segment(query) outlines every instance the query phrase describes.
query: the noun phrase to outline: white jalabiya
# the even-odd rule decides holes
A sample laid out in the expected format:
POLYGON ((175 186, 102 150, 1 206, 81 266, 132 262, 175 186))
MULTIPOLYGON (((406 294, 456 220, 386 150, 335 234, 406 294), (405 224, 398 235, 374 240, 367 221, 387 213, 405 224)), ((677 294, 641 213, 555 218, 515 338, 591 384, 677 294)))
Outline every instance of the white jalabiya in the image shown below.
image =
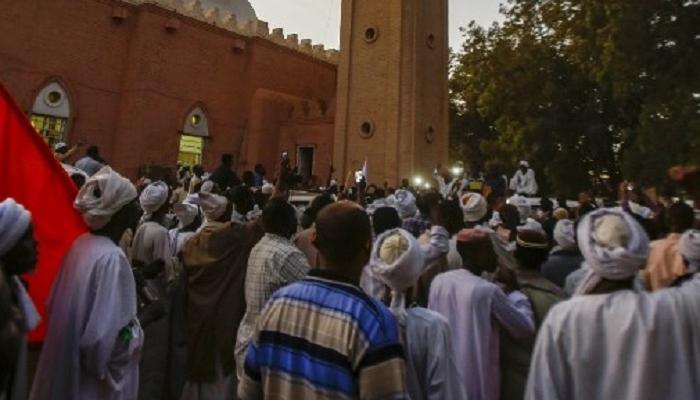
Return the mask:
POLYGON ((510 185, 510 189, 515 191, 518 194, 524 194, 529 196, 533 196, 537 194, 538 190, 538 185, 536 179, 534 170, 530 169, 526 169, 528 170, 524 173, 520 170, 517 171, 511 180, 510 185))
POLYGON ((55 282, 47 305, 48 317, 48 329, 35 377, 31 400, 67 399, 76 400, 135 399, 138 391, 138 369, 140 349, 143 341, 143 334, 136 318, 137 309, 135 284, 129 263, 123 251, 108 238, 85 233, 76 240, 64 259, 59 275, 55 282))
POLYGON ((527 400, 597 400, 620 399, 648 400, 667 399, 700 399, 700 275, 680 287, 640 293, 627 290, 605 295, 590 295, 576 297, 552 307, 540 330, 532 361, 526 394, 527 400))
POLYGON ((146 221, 140 225, 133 237, 132 246, 132 260, 140 262, 147 265, 159 259, 165 261, 165 274, 166 282, 171 282, 174 276, 172 261, 173 253, 171 238, 167 229, 158 223, 151 221, 146 221))

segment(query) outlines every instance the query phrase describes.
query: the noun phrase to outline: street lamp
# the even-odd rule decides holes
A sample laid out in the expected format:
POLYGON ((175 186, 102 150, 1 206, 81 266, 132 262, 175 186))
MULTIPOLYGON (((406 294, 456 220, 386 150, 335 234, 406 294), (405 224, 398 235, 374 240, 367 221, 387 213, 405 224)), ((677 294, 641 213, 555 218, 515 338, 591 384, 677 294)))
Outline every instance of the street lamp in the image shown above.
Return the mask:
POLYGON ((423 185, 424 181, 422 177, 418 176, 415 176, 413 180, 416 187, 419 187, 423 185))

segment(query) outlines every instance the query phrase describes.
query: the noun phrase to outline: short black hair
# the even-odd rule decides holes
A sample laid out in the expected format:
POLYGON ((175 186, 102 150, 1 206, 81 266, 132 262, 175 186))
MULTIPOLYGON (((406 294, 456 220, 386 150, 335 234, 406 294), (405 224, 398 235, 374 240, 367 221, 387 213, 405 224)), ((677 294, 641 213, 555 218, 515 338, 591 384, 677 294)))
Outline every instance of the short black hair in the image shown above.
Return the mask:
POLYGON ((695 221, 695 217, 693 209, 687 204, 685 202, 679 201, 670 206, 666 214, 666 223, 669 230, 673 233, 682 233, 692 228, 695 221))
POLYGON ((439 193, 432 191, 427 191, 419 194, 416 200, 416 205, 420 213, 424 215, 428 215, 433 207, 437 206, 443 197, 439 193))
POLYGON ((254 199, 252 191, 247 187, 241 185, 229 190, 227 196, 230 202, 235 205, 236 211, 242 214, 245 214, 253 209, 254 203, 254 199))
POLYGON ((365 249, 371 240, 371 230, 369 218, 364 210, 358 206, 354 206, 349 201, 335 203, 325 208, 318 214, 316 221, 316 236, 315 245, 328 263, 336 267, 346 265, 356 259, 361 252, 365 249))
POLYGON ((402 221, 400 218, 396 209, 392 207, 380 207, 374 211, 372 219, 372 223, 374 230, 375 235, 379 235, 391 229, 398 228, 402 226, 402 221))
POLYGON ((92 158, 99 157, 99 150, 98 146, 92 145, 93 146, 89 146, 86 150, 86 155, 92 157, 92 158))
POLYGON ((296 211, 292 205, 284 199, 280 197, 276 197, 271 199, 270 199, 263 210, 262 217, 262 221, 265 232, 278 235, 283 237, 290 238, 295 233, 297 225, 296 211))
POLYGON ((231 164, 233 160, 233 158, 232 154, 228 153, 226 153, 222 155, 221 159, 221 163, 227 165, 231 164))
POLYGON ((463 212, 458 202, 454 200, 441 200, 438 206, 442 216, 444 227, 451 236, 457 233, 465 227, 463 212))

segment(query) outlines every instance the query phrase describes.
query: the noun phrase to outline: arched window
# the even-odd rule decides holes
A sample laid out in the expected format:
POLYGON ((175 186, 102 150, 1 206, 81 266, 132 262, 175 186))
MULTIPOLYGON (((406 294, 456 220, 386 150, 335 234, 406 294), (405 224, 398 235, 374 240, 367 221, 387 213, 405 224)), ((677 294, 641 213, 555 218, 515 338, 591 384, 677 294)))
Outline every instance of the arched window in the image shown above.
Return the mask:
POLYGON ((71 109, 70 102, 65 89, 57 82, 52 82, 44 87, 39 93, 35 99, 32 109, 30 119, 31 124, 42 136, 51 147, 57 142, 65 141, 67 133, 71 109))
POLYGON ((192 166, 193 165, 201 164, 205 142, 205 138, 209 136, 208 120, 204 112, 201 107, 195 107, 187 116, 182 131, 179 148, 178 161, 192 166))

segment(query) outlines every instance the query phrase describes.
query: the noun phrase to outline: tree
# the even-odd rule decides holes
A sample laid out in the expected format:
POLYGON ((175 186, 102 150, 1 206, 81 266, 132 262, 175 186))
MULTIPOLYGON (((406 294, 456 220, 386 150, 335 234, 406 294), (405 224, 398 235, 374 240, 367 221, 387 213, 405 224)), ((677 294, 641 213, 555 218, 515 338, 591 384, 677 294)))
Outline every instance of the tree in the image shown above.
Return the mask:
POLYGON ((464 158, 477 169, 496 163, 514 166, 518 159, 528 159, 537 171, 544 189, 554 188, 568 195, 593 187, 599 190, 611 189, 623 176, 648 185, 660 184, 671 165, 700 159, 700 71, 692 64, 700 59, 700 1, 644 0, 632 2, 625 0, 511 0, 502 9, 506 21, 484 29, 471 22, 465 29, 465 42, 461 52, 455 56, 450 80, 453 157, 464 158))

